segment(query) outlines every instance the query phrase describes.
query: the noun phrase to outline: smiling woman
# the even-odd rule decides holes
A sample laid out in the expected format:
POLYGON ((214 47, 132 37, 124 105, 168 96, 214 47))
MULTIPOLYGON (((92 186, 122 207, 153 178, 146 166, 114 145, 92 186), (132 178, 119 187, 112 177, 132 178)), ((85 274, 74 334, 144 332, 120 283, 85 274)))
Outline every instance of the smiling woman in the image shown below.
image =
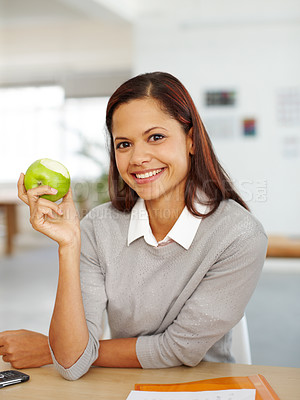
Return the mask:
MULTIPOLYGON (((107 108, 106 124, 109 133, 111 169, 110 178, 110 185, 112 202, 117 209, 130 211, 137 198, 137 194, 120 175, 116 161, 118 152, 114 150, 116 139, 120 134, 120 143, 122 147, 128 147, 132 145, 124 133, 118 131, 119 127, 115 126, 114 116, 115 112, 119 114, 126 126, 135 125, 135 129, 141 131, 144 135, 149 134, 149 129, 153 129, 151 133, 160 136, 159 142, 167 140, 167 133, 180 130, 185 136, 186 141, 191 141, 183 147, 192 145, 192 149, 188 149, 189 161, 189 172, 185 187, 184 199, 189 211, 196 215, 199 215, 194 206, 194 201, 197 194, 197 187, 207 195, 207 204, 211 207, 207 216, 213 213, 223 199, 231 198, 247 209, 249 208, 233 188, 227 175, 218 161, 214 151, 209 137, 193 102, 188 92, 178 79, 169 74, 161 72, 141 75, 126 82, 113 94, 109 101, 107 108), (147 117, 148 128, 142 126, 146 121, 147 117)), ((175 141, 176 145, 171 148, 169 144, 169 153, 178 154, 178 148, 183 144, 175 141)))
POLYGON ((175 77, 167 73, 157 72, 138 76, 126 82, 111 96, 107 107, 106 122, 110 145, 110 170, 109 175, 111 202, 95 207, 78 225, 71 190, 59 206, 61 213, 54 221, 45 217, 49 212, 58 213, 51 202, 41 198, 50 188, 42 187, 25 191, 22 174, 18 185, 20 198, 29 205, 33 227, 59 243, 59 276, 56 300, 49 332, 49 339, 33 333, 0 333, 0 353, 17 367, 25 367, 23 342, 27 343, 25 353, 35 360, 34 365, 42 365, 52 359, 58 371, 67 379, 77 379, 88 371, 91 366, 161 368, 183 365, 194 366, 203 360, 222 362, 234 362, 231 352, 231 330, 241 318, 258 280, 265 258, 267 239, 263 228, 234 189, 214 154, 210 140, 192 100, 185 88, 175 77), (102 340, 102 315, 107 311, 112 340, 102 340))

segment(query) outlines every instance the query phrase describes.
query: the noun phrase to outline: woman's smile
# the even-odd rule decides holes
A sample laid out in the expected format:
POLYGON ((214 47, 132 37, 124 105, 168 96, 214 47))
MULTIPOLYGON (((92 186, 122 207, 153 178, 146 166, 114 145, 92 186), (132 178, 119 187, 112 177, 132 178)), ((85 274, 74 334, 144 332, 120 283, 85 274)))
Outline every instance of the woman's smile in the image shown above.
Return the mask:
POLYGON ((140 184, 145 184, 151 182, 152 182, 160 177, 163 173, 165 169, 165 167, 163 168, 153 169, 132 173, 132 175, 137 183, 140 184))

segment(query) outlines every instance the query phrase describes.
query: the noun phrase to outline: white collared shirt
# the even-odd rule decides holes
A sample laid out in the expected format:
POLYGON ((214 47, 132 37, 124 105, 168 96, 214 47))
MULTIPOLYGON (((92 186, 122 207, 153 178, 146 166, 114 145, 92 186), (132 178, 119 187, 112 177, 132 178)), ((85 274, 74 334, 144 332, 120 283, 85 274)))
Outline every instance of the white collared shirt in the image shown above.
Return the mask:
MULTIPOLYGON (((141 237, 150 245, 156 247, 163 246, 175 241, 187 250, 188 250, 194 238, 202 219, 201 217, 197 217, 189 212, 186 206, 172 228, 164 239, 158 242, 157 241, 153 234, 150 226, 148 213, 143 199, 139 198, 136 203, 131 212, 131 216, 128 233, 127 245, 129 246, 132 242, 141 237)), ((207 207, 201 204, 197 204, 197 210, 201 213, 205 213, 207 207)))

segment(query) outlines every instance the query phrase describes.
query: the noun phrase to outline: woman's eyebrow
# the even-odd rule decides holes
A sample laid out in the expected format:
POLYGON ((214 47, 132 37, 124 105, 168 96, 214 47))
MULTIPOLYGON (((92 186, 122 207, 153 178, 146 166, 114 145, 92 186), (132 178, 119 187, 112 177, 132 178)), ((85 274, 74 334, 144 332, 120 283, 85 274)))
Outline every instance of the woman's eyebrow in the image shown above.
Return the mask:
POLYGON ((115 136, 114 141, 119 140, 128 140, 128 138, 124 137, 116 137, 115 136))
MULTIPOLYGON (((159 126, 155 126, 153 127, 152 127, 148 129, 142 134, 143 136, 147 134, 153 130, 156 129, 162 129, 166 131, 167 129, 164 128, 159 126)), ((118 136, 114 138, 114 141, 121 140, 130 140, 126 137, 124 137, 118 136)))
POLYGON ((151 130, 158 129, 162 129, 166 131, 167 129, 164 128, 160 126, 155 126, 153 127, 152 127, 146 130, 143 134, 143 135, 148 134, 151 130))

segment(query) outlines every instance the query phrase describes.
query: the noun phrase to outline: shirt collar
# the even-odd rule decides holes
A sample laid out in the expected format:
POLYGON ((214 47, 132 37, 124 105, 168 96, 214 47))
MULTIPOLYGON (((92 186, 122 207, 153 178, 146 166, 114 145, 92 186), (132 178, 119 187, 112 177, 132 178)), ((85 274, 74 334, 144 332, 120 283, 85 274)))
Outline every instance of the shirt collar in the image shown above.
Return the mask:
MULTIPOLYGON (((134 241, 140 237, 144 237, 145 241, 150 245, 157 247, 161 242, 166 243, 173 240, 183 247, 188 250, 195 236, 202 219, 201 217, 197 217, 188 211, 187 207, 184 208, 180 216, 166 237, 162 241, 158 243, 152 232, 149 221, 148 213, 143 199, 139 198, 136 203, 131 212, 131 216, 128 233, 128 238, 127 242, 128 246, 134 241)), ((197 203, 197 211, 204 214, 207 208, 203 204, 197 203)))

